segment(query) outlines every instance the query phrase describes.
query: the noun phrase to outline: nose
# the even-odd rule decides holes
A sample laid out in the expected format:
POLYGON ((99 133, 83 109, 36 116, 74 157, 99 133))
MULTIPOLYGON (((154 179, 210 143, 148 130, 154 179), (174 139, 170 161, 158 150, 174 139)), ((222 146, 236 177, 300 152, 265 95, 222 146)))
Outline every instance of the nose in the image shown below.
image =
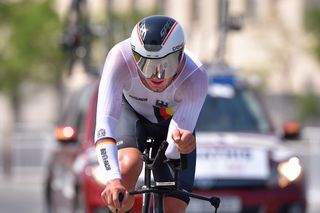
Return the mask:
POLYGON ((163 79, 164 77, 164 70, 161 68, 163 68, 161 64, 158 64, 156 67, 156 77, 159 79, 163 79))
POLYGON ((162 68, 161 64, 157 64, 156 67, 156 73, 160 72, 162 68))

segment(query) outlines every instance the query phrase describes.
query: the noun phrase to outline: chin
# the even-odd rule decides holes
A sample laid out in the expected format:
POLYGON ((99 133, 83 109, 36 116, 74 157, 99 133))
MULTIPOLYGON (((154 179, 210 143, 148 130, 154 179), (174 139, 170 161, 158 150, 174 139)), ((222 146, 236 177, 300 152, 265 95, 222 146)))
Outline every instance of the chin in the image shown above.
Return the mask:
POLYGON ((160 88, 162 89, 158 88, 151 88, 152 91, 157 92, 161 92, 165 89, 160 88))
POLYGON ((151 90, 159 92, 159 91, 163 91, 166 87, 158 84, 154 84, 153 83, 149 84, 149 87, 151 90))

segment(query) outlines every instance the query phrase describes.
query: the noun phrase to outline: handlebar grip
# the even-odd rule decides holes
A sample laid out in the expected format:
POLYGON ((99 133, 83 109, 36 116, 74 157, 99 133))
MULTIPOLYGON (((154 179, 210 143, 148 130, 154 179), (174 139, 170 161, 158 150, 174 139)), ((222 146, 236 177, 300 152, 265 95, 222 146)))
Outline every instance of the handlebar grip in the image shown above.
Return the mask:
POLYGON ((181 170, 185 170, 188 166, 188 154, 180 154, 180 164, 181 170))

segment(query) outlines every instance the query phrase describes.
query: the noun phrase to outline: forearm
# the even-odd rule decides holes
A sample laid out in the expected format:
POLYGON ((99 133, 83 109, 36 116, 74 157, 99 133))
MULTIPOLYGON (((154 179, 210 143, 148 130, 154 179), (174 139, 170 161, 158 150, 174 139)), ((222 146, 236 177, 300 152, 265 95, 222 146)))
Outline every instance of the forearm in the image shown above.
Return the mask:
POLYGON ((116 179, 121 179, 121 175, 118 162, 118 155, 117 151, 116 142, 114 139, 110 138, 106 138, 100 140, 96 142, 96 150, 100 167, 102 171, 105 183, 111 180, 116 179))

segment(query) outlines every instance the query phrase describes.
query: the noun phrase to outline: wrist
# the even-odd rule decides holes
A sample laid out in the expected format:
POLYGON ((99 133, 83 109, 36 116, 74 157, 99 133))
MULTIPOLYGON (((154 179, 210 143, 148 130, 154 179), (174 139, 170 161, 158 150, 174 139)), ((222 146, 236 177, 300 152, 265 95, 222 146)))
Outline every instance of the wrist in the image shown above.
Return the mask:
POLYGON ((122 184, 122 180, 120 178, 117 178, 109 180, 106 182, 106 185, 111 184, 122 184))
POLYGON ((105 186, 106 184, 106 186, 111 185, 116 186, 123 185, 122 180, 119 178, 115 178, 117 179, 112 179, 106 182, 105 186))

